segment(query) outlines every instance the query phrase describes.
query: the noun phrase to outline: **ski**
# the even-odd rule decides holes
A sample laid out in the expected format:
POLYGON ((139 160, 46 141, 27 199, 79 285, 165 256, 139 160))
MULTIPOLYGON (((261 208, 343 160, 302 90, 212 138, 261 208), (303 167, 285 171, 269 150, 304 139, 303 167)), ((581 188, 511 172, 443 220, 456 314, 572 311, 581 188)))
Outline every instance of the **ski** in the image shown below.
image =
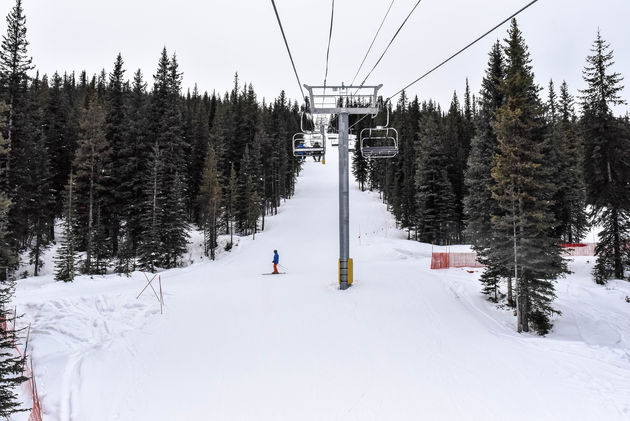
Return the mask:
MULTIPOLYGON (((274 275, 274 273, 264 273, 261 275, 274 275)), ((281 274, 279 275, 283 274, 286 274, 286 272, 280 272, 275 274, 281 274)))

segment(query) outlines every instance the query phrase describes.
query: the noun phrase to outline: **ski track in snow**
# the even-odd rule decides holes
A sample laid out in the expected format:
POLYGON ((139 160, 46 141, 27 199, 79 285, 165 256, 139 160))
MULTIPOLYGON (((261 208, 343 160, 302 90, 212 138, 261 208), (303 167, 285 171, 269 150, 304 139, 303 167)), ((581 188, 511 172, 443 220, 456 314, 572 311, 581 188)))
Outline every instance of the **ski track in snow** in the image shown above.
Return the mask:
MULTIPOLYGON (((623 298, 630 293, 628 282, 612 281, 605 287, 595 285, 590 278, 593 258, 577 258, 571 264, 573 275, 558 281, 556 307, 564 313, 556 318, 553 332, 546 337, 514 333, 514 315, 481 297, 478 280, 481 270, 429 270, 432 246, 406 240, 407 234, 399 230, 376 193, 350 189, 350 250, 355 266, 355 286, 340 292, 336 283, 338 240, 337 150, 330 147, 326 166, 307 160, 294 197, 282 205, 277 216, 265 218, 265 230, 254 239, 241 237, 230 253, 221 252, 216 262, 203 261, 161 273, 166 305, 163 316, 150 288, 136 301, 146 282, 141 272, 126 278, 117 276, 81 277, 70 285, 55 283, 50 275, 20 281, 15 300, 19 312, 26 313, 20 324, 32 323, 30 348, 46 421, 267 420, 527 420, 630 420, 630 306, 623 298), (271 269, 272 249, 278 249, 287 274, 280 277, 260 275, 271 269)), ((199 236, 194 237, 189 262, 200 256, 199 236)), ((26 421, 28 414, 13 416, 12 421, 26 421)))

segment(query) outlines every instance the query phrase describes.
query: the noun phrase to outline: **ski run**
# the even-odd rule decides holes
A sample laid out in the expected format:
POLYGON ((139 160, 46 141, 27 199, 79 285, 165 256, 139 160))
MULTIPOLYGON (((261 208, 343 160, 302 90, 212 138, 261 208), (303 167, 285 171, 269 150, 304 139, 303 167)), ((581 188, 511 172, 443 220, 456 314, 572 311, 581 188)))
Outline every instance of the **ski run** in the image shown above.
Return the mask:
MULTIPOLYGON (((136 300, 148 281, 140 271, 130 276, 82 276, 68 284, 52 280, 54 248, 49 251, 44 276, 19 281, 14 302, 22 317, 18 326, 31 325, 29 345, 45 421, 284 420, 443 420, 518 421, 547 420, 630 420, 630 303, 630 283, 611 280, 605 287, 596 285, 590 274, 595 258, 577 257, 569 265, 573 273, 558 281, 556 306, 563 314, 555 317, 553 331, 545 337, 515 333, 512 311, 498 307, 480 295, 480 269, 430 270, 431 245, 406 240, 406 233, 398 230, 377 193, 363 192, 351 181, 350 204, 350 254, 354 261, 354 286, 341 292, 337 283, 338 235, 338 151, 329 146, 325 165, 307 160, 298 182, 296 195, 282 205, 277 216, 267 218, 264 232, 240 240, 230 252, 221 251, 216 262, 203 259, 198 233, 192 236, 187 267, 160 272, 165 309, 149 288, 136 300), (278 249, 285 276, 261 276, 272 271, 273 249, 278 249)), ((28 412, 12 416, 13 421, 28 420, 28 412)), ((24 393, 25 406, 31 399, 24 393)))

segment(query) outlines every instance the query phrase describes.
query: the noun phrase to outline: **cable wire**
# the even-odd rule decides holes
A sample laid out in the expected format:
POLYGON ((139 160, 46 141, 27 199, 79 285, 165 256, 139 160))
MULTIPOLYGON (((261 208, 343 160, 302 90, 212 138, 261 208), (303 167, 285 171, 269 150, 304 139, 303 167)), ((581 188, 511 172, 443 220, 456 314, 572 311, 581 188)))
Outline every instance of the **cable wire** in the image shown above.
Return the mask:
POLYGON ((350 84, 352 86, 364 64, 372 48, 377 37, 380 32, 383 25, 393 5, 395 0, 392 0, 388 9, 370 45, 359 67, 350 84))
POLYGON ((298 83, 302 96, 302 100, 306 99, 303 91, 301 82, 299 78, 293 58, 288 44, 278 12, 276 6, 275 1, 271 0, 275 13, 284 41, 288 53, 290 58, 295 75, 297 79, 298 83))
POLYGON ((368 78, 376 68, 381 61, 384 56, 401 30, 422 0, 418 0, 417 2, 398 29, 381 55, 373 67, 367 75, 363 80, 360 85, 362 88, 368 78))
POLYGON ((439 68, 469 48, 504 24, 524 11, 539 0, 534 0, 504 20, 463 48, 424 74, 395 93, 386 99, 391 101, 391 99, 432 73, 439 68))
POLYGON ((326 57, 326 65, 325 70, 324 83, 322 103, 322 107, 324 106, 327 81, 328 70, 329 66, 329 59, 330 47, 332 35, 334 18, 334 14, 335 0, 332 0, 331 16, 328 43, 326 57))

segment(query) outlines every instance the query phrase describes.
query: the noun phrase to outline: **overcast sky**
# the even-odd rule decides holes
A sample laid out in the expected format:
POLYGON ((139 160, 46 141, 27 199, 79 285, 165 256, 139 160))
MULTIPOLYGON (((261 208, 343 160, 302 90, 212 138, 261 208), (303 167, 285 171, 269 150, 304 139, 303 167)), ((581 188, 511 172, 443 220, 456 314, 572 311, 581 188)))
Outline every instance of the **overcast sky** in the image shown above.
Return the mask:
MULTIPOLYGON (((163 46, 171 53, 176 52, 184 78, 184 90, 198 83, 200 91, 216 90, 222 93, 231 88, 234 73, 238 72, 241 80, 253 84, 260 100, 274 98, 283 88, 291 98, 300 98, 300 92, 283 43, 270 0, 107 0, 23 0, 28 28, 29 51, 41 74, 86 69, 90 75, 104 68, 109 72, 118 52, 122 53, 129 78, 140 67, 150 84, 163 46)), ((517 18, 530 51, 537 82, 545 88, 552 77, 558 86, 565 79, 572 93, 584 87, 581 73, 598 28, 614 49, 616 63, 613 69, 627 78, 623 98, 630 98, 630 0, 541 0, 517 18)), ((529 2, 525 0, 423 0, 405 26, 367 83, 383 84, 382 95, 389 96, 529 2)), ((328 84, 350 83, 389 5, 392 0, 336 0, 328 84)), ((331 0, 276 0, 277 5, 302 83, 323 84, 331 5, 331 0)), ((473 92, 478 92, 492 43, 506 36, 507 24, 438 71, 408 90, 410 94, 437 100, 447 108, 455 89, 462 98, 467 76, 473 92)), ((360 76, 360 81, 372 66, 417 0, 396 0, 360 76)), ((0 12, 6 16, 15 0, 2 0, 0 12)), ((630 108, 623 105, 616 111, 623 114, 630 108)), ((6 23, 2 20, 0 31, 6 34, 6 23)))

